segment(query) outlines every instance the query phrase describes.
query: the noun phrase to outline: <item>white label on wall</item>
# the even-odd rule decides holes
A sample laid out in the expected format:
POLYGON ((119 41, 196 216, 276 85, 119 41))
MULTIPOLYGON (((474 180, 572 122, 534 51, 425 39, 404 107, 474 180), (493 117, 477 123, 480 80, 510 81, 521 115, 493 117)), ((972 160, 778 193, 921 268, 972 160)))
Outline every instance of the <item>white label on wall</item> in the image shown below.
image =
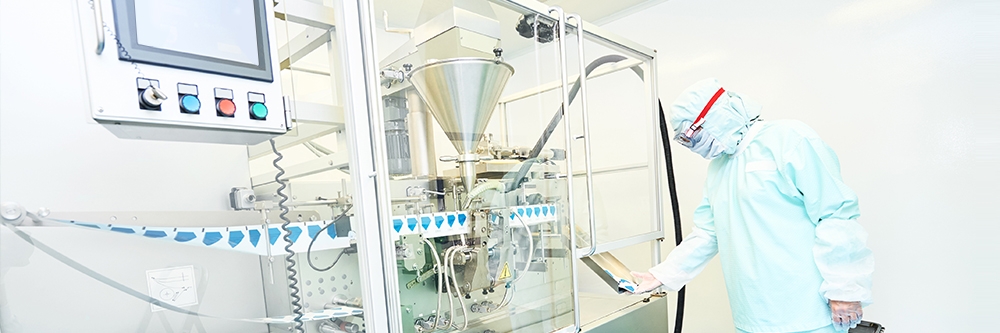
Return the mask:
MULTIPOLYGON (((178 307, 184 307, 198 304, 195 275, 193 266, 176 267, 146 271, 147 281, 150 297, 178 307)), ((150 303, 151 311, 155 312, 165 310, 161 307, 150 303)))

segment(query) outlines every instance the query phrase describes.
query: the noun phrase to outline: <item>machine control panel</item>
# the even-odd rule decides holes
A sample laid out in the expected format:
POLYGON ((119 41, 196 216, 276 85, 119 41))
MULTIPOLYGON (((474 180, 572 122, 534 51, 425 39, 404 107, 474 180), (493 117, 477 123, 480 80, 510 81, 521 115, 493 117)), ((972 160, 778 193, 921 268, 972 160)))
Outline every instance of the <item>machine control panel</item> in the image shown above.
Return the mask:
POLYGON ((264 94, 250 92, 248 94, 248 98, 250 114, 250 118, 257 120, 266 120, 268 114, 268 110, 265 101, 264 94))
POLYGON ((200 109, 202 104, 198 96, 198 89, 197 85, 181 83, 177 83, 177 88, 180 112, 190 114, 200 114, 200 109))
POLYGON ((160 111, 162 103, 168 98, 159 88, 159 81, 142 78, 137 78, 138 101, 140 109, 151 111, 160 111))
POLYGON ((219 88, 215 88, 215 102, 217 115, 221 117, 228 117, 232 118, 235 117, 236 109, 236 105, 233 101, 234 96, 232 89, 219 88))
POLYGON ((215 1, 181 0, 152 3, 135 0, 93 0, 93 6, 86 0, 77 0, 82 42, 90 96, 92 118, 116 134, 130 138, 237 144, 255 144, 287 132, 285 112, 271 114, 271 110, 283 110, 274 27, 273 1, 263 0, 221 0, 215 1), (185 13, 185 20, 179 20, 161 14, 165 12, 185 13))

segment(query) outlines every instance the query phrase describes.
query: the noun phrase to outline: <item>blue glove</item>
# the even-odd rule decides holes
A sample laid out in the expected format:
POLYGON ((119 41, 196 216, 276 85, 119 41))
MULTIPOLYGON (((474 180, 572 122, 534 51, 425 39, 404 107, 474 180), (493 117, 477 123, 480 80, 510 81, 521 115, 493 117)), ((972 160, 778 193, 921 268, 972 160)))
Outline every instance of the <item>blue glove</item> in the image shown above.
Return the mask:
POLYGON ((830 299, 829 304, 831 311, 833 323, 836 330, 841 331, 847 331, 852 328, 855 328, 861 321, 863 312, 860 302, 847 302, 831 300, 830 299))

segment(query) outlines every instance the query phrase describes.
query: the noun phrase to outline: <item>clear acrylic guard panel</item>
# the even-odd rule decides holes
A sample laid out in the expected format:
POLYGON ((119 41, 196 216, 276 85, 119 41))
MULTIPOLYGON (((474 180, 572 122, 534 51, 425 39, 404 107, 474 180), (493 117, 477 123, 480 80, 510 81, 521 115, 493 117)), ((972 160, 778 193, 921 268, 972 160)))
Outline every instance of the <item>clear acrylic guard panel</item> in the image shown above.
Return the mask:
MULTIPOLYGON (((381 126, 385 137, 391 199, 391 234, 382 238, 396 249, 399 300, 404 332, 548 332, 574 325, 574 315, 569 218, 571 207, 565 133, 561 122, 535 154, 531 152, 563 101, 558 90, 532 95, 507 103, 499 102, 521 91, 559 82, 558 53, 550 37, 525 37, 516 28, 535 18, 537 13, 484 1, 374 1, 377 54, 382 85, 381 126)), ((542 35, 554 24, 551 20, 541 19, 542 35)))
MULTIPOLYGON (((275 138, 275 146, 282 155, 281 166, 287 186, 283 191, 288 197, 286 204, 291 210, 287 216, 294 222, 304 221, 310 224, 300 232, 304 240, 316 239, 310 250, 308 242, 294 255, 301 309, 306 315, 324 313, 335 317, 304 321, 305 332, 326 332, 341 327, 363 331, 365 324, 360 311, 364 311, 363 288, 373 285, 361 279, 357 231, 365 226, 357 217, 354 196, 357 190, 350 176, 353 168, 349 156, 349 137, 368 135, 355 133, 347 126, 344 108, 345 80, 341 58, 347 51, 342 49, 335 33, 335 8, 319 3, 293 3, 283 2, 278 4, 277 28, 281 46, 278 51, 281 79, 295 120, 293 129, 289 133, 275 138), (334 239, 325 246, 319 246, 324 237, 334 239), (350 316, 340 316, 344 312, 351 312, 350 316), (344 310, 335 315, 332 310, 344 310)), ((260 258, 268 316, 293 316, 290 281, 283 248, 273 248, 272 255, 260 258)), ((276 156, 269 142, 248 147, 254 192, 258 198, 274 204, 282 199, 277 193, 280 184, 273 179, 278 171, 273 165, 276 156)), ((280 207, 271 205, 263 207, 269 227, 281 229, 280 207)), ((292 326, 285 324, 271 324, 270 330, 278 332, 288 331, 292 326)))

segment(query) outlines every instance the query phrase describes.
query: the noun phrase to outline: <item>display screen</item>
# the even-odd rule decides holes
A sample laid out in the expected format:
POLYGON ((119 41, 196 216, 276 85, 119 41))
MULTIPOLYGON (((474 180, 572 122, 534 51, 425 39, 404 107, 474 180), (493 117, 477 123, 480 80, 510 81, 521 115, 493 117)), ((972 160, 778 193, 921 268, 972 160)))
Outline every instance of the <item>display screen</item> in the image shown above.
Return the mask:
POLYGON ((266 25, 267 17, 264 0, 114 0, 116 24, 120 41, 125 52, 119 52, 119 59, 126 61, 134 61, 248 78, 272 81, 270 57, 266 25))
POLYGON ((135 1, 135 16, 137 40, 140 45, 256 65, 259 64, 254 4, 253 0, 173 0, 169 1, 135 1))

